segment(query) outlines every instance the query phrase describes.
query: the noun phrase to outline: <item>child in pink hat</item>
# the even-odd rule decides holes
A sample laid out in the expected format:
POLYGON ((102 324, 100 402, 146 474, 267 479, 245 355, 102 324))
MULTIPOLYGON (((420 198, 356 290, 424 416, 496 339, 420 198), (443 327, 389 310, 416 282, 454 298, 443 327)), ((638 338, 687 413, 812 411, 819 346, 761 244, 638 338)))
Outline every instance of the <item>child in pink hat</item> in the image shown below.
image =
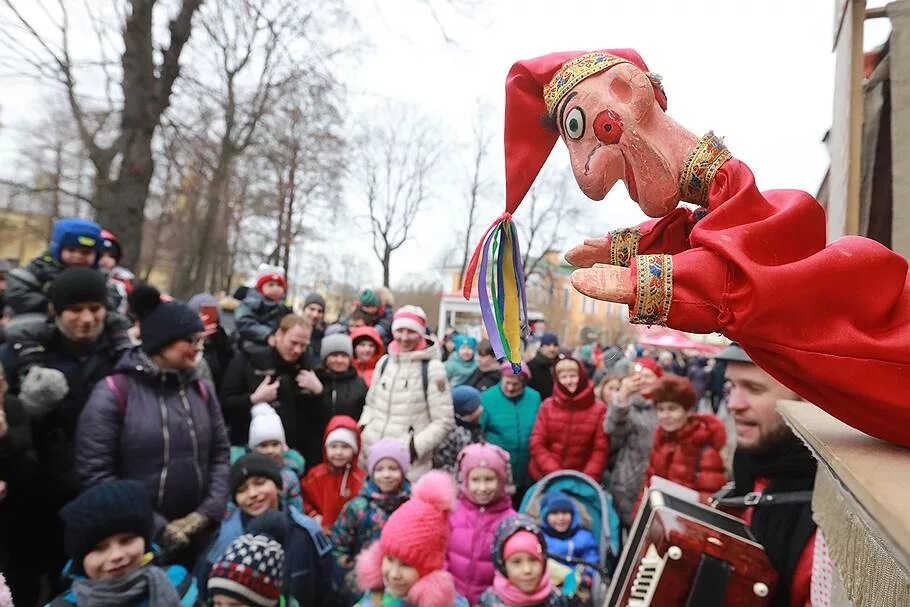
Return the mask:
POLYGON ((396 510, 386 522, 379 540, 363 551, 357 559, 356 568, 358 584, 365 592, 356 607, 468 607, 467 600, 457 594, 452 574, 444 570, 448 538, 448 519, 455 502, 455 486, 451 476, 441 471, 429 471, 414 485, 412 498, 396 510))
POLYGON ((506 451, 495 445, 487 443, 468 444, 457 457, 460 493, 455 510, 449 521, 450 540, 447 552, 447 568, 454 575, 456 590, 465 596, 471 605, 475 605, 482 593, 493 581, 495 569, 491 550, 497 526, 505 518, 515 514, 510 497, 511 485, 509 465, 510 457, 506 451))
POLYGON ((562 607, 566 605, 565 599, 552 584, 547 573, 547 547, 546 540, 537 523, 525 515, 520 514, 505 518, 497 528, 492 551, 492 555, 496 570, 492 585, 482 595, 478 603, 482 607, 562 607))

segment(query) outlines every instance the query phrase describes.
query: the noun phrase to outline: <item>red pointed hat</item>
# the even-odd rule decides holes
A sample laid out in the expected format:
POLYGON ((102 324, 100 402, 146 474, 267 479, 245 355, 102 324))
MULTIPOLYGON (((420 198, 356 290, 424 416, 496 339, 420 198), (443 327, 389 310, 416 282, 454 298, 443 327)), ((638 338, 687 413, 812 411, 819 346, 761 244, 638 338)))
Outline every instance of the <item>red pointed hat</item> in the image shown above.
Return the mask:
POLYGON ((506 210, 484 232, 466 270, 463 282, 463 296, 470 300, 475 272, 479 271, 478 296, 483 321, 496 357, 510 361, 514 374, 521 371, 520 335, 527 327, 527 306, 524 275, 517 232, 511 217, 529 190, 559 137, 558 132, 545 124, 560 100, 581 81, 621 63, 631 63, 649 75, 659 105, 666 110, 666 98, 658 78, 650 72, 639 54, 630 48, 587 52, 580 51, 556 53, 514 63, 506 79, 505 128, 506 210))
POLYGON ((528 60, 517 61, 512 67, 506 79, 505 128, 506 210, 510 214, 515 212, 542 168, 559 137, 558 133, 544 123, 561 99, 582 80, 622 63, 631 63, 649 75, 653 85, 656 99, 664 111, 668 101, 657 76, 651 73, 641 56, 634 49, 611 49, 589 52, 577 51, 555 53, 528 60))

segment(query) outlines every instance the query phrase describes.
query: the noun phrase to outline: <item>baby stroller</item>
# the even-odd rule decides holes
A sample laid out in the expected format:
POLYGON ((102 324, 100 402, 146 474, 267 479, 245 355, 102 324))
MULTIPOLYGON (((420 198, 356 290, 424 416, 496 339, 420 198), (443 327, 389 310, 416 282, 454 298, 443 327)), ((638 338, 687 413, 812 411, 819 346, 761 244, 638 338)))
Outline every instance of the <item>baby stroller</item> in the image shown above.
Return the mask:
POLYGON ((524 497, 520 506, 520 511, 540 521, 540 503, 545 494, 560 491, 573 499, 580 512, 585 527, 589 529, 598 540, 599 563, 590 565, 597 573, 591 587, 591 592, 594 605, 600 605, 605 597, 608 584, 620 552, 620 520, 612 504, 612 498, 592 479, 583 473, 572 470, 561 470, 548 474, 530 487, 524 497))

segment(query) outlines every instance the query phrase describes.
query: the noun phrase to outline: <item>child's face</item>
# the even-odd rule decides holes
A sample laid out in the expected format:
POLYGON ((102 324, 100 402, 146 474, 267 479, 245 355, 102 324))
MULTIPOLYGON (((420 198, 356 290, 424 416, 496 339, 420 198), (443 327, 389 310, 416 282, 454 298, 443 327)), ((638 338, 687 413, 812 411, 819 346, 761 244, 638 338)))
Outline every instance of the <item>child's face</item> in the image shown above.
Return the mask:
POLYGON ((473 502, 478 505, 487 505, 497 498, 500 492, 500 479, 492 469, 485 467, 477 467, 470 471, 468 478, 468 492, 473 502))
POLYGON ((403 483, 404 477, 402 469, 396 461, 390 458, 384 458, 375 465, 372 474, 372 478, 382 493, 389 494, 396 494, 400 489, 403 483))
POLYGON ((337 373, 341 373, 350 369, 351 359, 346 353, 334 353, 327 355, 325 363, 328 370, 337 373))
POLYGON ((326 449, 327 458, 330 464, 336 468, 343 468, 352 462, 354 457, 354 449, 349 445, 345 443, 336 441, 329 444, 326 449))
POLYGON ((533 556, 525 552, 520 552, 510 556, 505 562, 506 576, 512 584, 518 588, 522 593, 531 594, 538 588, 544 569, 543 563, 533 556))
POLYGON ((238 489, 234 497, 239 508, 248 515, 255 517, 269 509, 279 509, 279 489, 273 480, 260 476, 250 476, 238 489))
POLYGON ((360 307, 363 312, 368 315, 373 315, 377 314, 379 307, 375 305, 362 305, 362 303, 360 307))
POLYGON ((106 270, 110 270, 117 266, 117 259, 113 256, 107 252, 103 252, 99 259, 99 266, 106 270))
POLYGON ((284 456, 285 446, 280 440, 267 440, 261 442, 255 447, 255 451, 268 456, 282 466, 284 465, 284 456))
POLYGON ((474 356, 474 351, 469 344, 462 344, 459 348, 458 353, 460 358, 465 361, 469 361, 473 360, 474 356))
POLYGON ((549 527, 557 532, 562 533, 568 530, 571 524, 572 518, 572 514, 569 512, 550 512, 547 516, 546 520, 549 527))
POLYGON ((376 349, 376 345, 371 339, 363 339, 357 343, 354 348, 355 354, 358 360, 364 361, 368 361, 375 355, 376 349))
POLYGON ((558 382, 571 394, 574 394, 579 385, 580 377, 578 371, 574 370, 566 370, 558 373, 557 378, 558 382))
POLYGON ((461 420, 466 423, 472 424, 473 423, 477 423, 480 418, 483 411, 483 407, 479 406, 475 411, 467 415, 461 416, 461 420))
POLYGON ((89 267, 93 265, 96 255, 94 248, 83 246, 74 245, 72 246, 65 246, 61 248, 60 259, 64 266, 89 267))
POLYGON ((315 328, 323 319, 324 315, 324 308, 317 303, 311 303, 304 308, 304 315, 315 328))
POLYGON ((621 380, 618 378, 612 378, 603 384, 601 399, 605 402, 610 402, 612 395, 618 393, 621 385, 621 380))
POLYGON ((141 536, 130 533, 120 533, 106 538, 83 558, 83 567, 87 577, 92 580, 107 579, 126 574, 140 566, 145 552, 145 541, 141 536))
POLYGON ((668 401, 657 403, 656 408, 659 423, 662 429, 666 432, 673 432, 683 427, 689 419, 689 412, 678 403, 668 401))
POLYGON ((269 299, 277 302, 283 300, 285 295, 285 288, 277 281, 267 281, 262 287, 262 295, 269 299))
POLYGON ((234 598, 221 595, 215 595, 212 600, 212 607, 248 607, 250 606, 246 603, 241 602, 234 598))
POLYGON ((392 556, 386 555, 383 558, 381 567, 385 590, 394 596, 401 598, 406 597, 409 591, 419 578, 419 574, 417 569, 392 556))
POLYGON ((479 367, 485 370, 498 367, 499 363, 496 359, 492 354, 478 354, 477 357, 479 367))

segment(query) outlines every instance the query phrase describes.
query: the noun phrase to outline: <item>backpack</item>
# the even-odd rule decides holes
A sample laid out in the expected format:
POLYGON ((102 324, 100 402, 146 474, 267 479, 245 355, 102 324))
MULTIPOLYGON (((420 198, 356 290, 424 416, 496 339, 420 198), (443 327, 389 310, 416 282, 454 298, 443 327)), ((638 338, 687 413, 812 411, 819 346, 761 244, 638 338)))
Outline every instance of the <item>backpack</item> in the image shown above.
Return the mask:
MULTIPOLYGON (((105 383, 114 395, 117 401, 117 405, 121 416, 125 416, 128 402, 129 384, 129 379, 126 373, 115 373, 105 377, 105 383)), ((206 406, 210 406, 209 392, 205 382, 201 379, 197 379, 194 383, 206 406)))

